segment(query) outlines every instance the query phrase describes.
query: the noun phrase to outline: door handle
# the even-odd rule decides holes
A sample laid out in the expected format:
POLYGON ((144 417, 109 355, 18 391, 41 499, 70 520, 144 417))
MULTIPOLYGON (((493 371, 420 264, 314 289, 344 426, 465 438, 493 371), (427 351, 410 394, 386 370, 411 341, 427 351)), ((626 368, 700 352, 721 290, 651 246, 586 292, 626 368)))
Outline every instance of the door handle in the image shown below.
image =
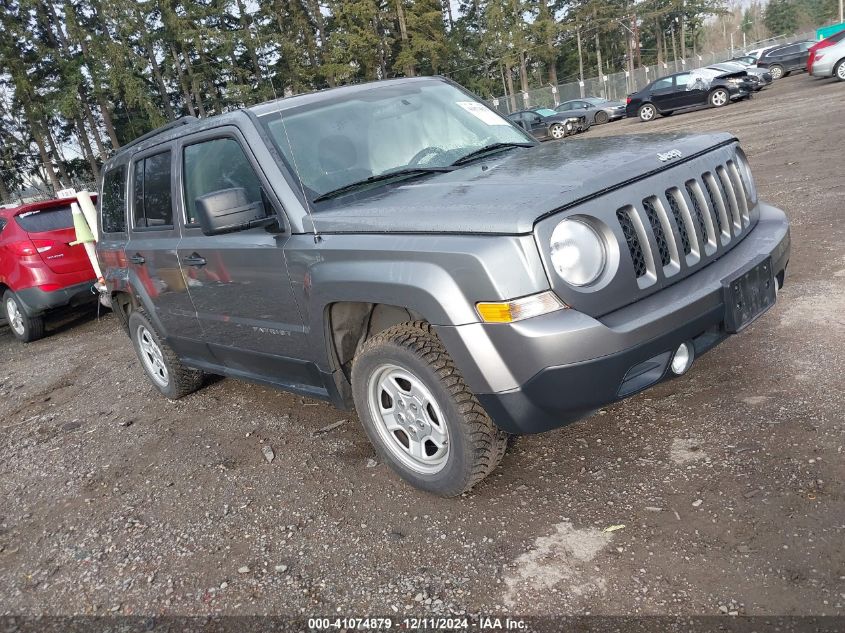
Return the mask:
POLYGON ((192 253, 191 255, 187 256, 182 259, 183 263, 190 266, 200 267, 206 265, 207 262, 205 258, 202 257, 196 253, 192 253))
POLYGON ((138 253, 136 253, 128 258, 131 263, 139 265, 143 265, 146 261, 144 257, 138 253))

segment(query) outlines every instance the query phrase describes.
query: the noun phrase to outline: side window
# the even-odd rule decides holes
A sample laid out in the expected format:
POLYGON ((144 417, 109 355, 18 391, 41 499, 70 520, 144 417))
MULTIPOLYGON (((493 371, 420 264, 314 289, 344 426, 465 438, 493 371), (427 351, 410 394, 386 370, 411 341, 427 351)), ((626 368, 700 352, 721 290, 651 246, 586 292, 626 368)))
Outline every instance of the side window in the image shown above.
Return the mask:
POLYGON ((133 201, 134 227, 139 228, 150 228, 169 227, 173 225, 173 213, 171 191, 171 153, 169 150, 137 161, 134 167, 133 190, 133 201))
POLYGON ((663 78, 655 82, 652 86, 652 90, 658 90, 670 88, 672 85, 672 77, 666 77, 668 78, 663 78))
POLYGON ((101 225, 104 233, 116 233, 125 232, 126 228, 125 197, 126 173, 126 167, 122 165, 110 170, 104 175, 102 193, 99 201, 101 214, 101 225))
POLYGON ((690 73, 686 73, 677 75, 674 77, 675 85, 678 89, 682 89, 687 90, 691 88, 688 86, 692 81, 690 73))
POLYGON ((232 138, 220 138, 185 146, 183 153, 183 175, 186 224, 196 224, 195 202, 197 198, 213 192, 237 188, 244 189, 248 200, 251 204, 263 201, 261 181, 255 173, 239 142, 232 138))

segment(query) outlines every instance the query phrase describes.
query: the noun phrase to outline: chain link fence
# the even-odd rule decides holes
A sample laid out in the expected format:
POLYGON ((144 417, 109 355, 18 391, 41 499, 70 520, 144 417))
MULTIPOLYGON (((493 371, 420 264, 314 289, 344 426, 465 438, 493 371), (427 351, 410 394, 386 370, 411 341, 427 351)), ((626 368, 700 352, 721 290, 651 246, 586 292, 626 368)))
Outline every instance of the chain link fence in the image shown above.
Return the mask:
POLYGON ((815 40, 815 31, 791 36, 779 36, 758 42, 748 43, 744 49, 737 48, 703 53, 667 62, 636 68, 631 76, 628 71, 607 74, 602 77, 584 78, 583 85, 578 80, 519 93, 508 96, 500 96, 492 99, 487 103, 504 115, 530 108, 553 108, 562 102, 582 98, 586 96, 601 97, 611 100, 625 101, 628 94, 638 91, 655 79, 678 72, 700 68, 743 54, 743 51, 800 40, 815 40))
MULTIPOLYGON (((28 187, 0 197, 0 207, 14 207, 40 201, 53 199, 57 197, 55 188, 50 185, 42 184, 28 187)), ((66 188, 72 188, 78 191, 82 191, 97 192, 97 183, 93 181, 87 181, 75 180, 66 188)))

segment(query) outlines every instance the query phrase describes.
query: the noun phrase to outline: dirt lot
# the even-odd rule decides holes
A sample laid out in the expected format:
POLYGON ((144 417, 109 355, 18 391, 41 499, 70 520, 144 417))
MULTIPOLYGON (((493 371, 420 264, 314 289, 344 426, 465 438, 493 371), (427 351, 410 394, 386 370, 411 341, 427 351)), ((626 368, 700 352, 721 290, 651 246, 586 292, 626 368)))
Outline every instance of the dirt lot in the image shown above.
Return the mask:
POLYGON ((446 501, 414 491, 378 463, 355 417, 330 406, 233 380, 216 380, 186 399, 171 403, 159 397, 143 376, 129 342, 111 315, 67 321, 45 340, 23 347, 2 326, 0 332, 0 613, 15 614, 324 614, 487 613, 536 614, 845 614, 845 394, 845 225, 842 221, 845 121, 841 110, 845 84, 799 76, 786 78, 748 102, 661 119, 649 124, 626 120, 589 131, 591 136, 674 130, 728 130, 740 137, 754 168, 762 198, 787 210, 792 221, 793 256, 779 304, 750 329, 700 360, 689 374, 562 430, 516 440, 500 469, 467 497, 446 501), (269 443, 277 457, 268 465, 261 451, 269 443), (339 428, 314 436, 318 428, 345 419, 339 428))

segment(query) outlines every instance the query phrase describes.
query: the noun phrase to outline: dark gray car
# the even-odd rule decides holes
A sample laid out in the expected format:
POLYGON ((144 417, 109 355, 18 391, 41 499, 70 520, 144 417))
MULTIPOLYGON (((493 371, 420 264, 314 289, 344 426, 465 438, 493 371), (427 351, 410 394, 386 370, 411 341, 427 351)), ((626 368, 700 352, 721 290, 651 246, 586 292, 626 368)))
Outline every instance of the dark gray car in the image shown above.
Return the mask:
POLYGON ((560 113, 566 113, 571 115, 586 114, 591 124, 602 124, 626 117, 626 104, 620 101, 613 101, 597 97, 586 97, 581 99, 567 101, 556 106, 555 110, 560 113))
POLYGON ((689 370, 696 358, 761 316, 772 304, 783 281, 791 247, 785 213, 758 200, 748 163, 735 138, 727 134, 636 136, 540 144, 457 85, 441 78, 414 78, 347 87, 288 98, 202 120, 184 119, 125 147, 103 167, 98 250, 112 306, 126 328, 146 374, 164 397, 181 398, 200 387, 207 372, 254 381, 357 410, 361 423, 382 459, 411 484, 440 495, 460 495, 493 471, 504 454, 509 434, 539 433, 575 421, 602 406, 689 370))

